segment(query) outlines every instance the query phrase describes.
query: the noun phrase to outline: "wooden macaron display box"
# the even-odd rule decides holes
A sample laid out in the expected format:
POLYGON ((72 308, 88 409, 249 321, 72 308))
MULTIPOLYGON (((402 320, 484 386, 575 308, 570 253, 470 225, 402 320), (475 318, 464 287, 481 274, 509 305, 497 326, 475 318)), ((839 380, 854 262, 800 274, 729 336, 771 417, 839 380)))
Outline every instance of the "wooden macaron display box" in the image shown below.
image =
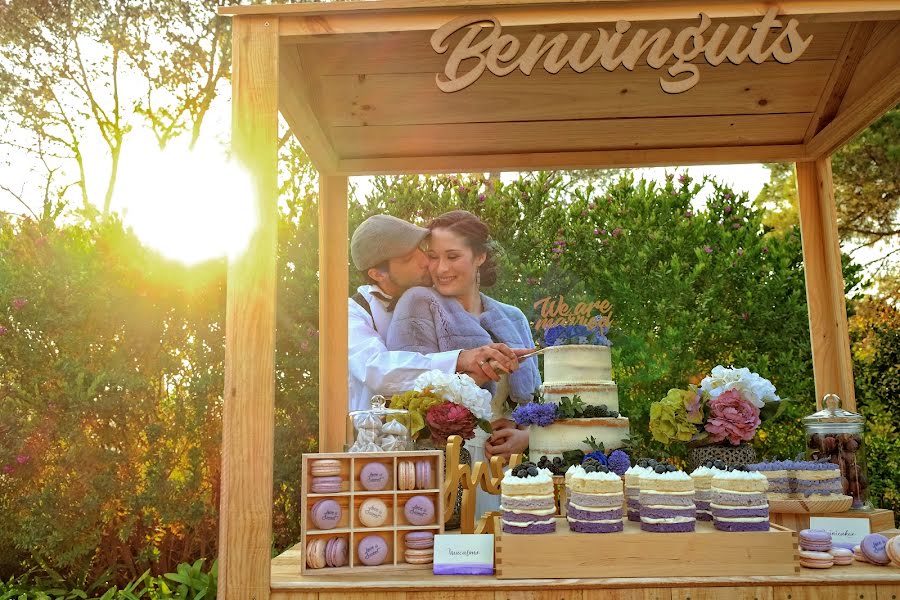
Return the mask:
POLYGON ((302 457, 301 509, 304 516, 301 525, 301 548, 305 549, 300 573, 320 575, 403 569, 431 569, 433 560, 433 536, 443 532, 444 514, 440 490, 443 472, 443 453, 439 451, 412 451, 404 452, 307 454, 302 457))

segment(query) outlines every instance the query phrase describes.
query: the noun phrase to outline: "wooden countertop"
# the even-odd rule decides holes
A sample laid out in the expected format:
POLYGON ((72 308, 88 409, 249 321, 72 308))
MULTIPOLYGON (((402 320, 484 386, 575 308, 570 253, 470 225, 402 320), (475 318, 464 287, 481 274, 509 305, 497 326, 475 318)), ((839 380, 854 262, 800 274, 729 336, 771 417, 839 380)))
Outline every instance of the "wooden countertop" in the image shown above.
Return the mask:
POLYGON ((745 586, 878 584, 900 585, 900 567, 881 567, 859 563, 822 570, 800 568, 800 574, 789 576, 630 578, 539 579, 499 580, 493 577, 459 576, 434 576, 429 570, 365 572, 359 575, 321 576, 300 576, 301 549, 298 544, 273 560, 271 589, 281 591, 294 590, 306 592, 367 591, 410 590, 444 590, 541 588, 595 588, 688 587, 745 586))

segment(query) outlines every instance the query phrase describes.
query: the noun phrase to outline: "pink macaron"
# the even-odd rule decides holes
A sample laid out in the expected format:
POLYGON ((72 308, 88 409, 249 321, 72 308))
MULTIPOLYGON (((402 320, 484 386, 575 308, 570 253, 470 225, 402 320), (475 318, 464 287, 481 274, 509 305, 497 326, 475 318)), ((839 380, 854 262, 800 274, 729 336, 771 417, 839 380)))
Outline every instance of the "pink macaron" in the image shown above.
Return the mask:
POLYGON ((413 525, 424 525, 433 523, 435 515, 435 506, 433 501, 427 496, 418 495, 412 497, 407 500, 404 506, 404 514, 408 522, 413 525))
POLYGON ((348 563, 347 542, 344 538, 336 537, 328 540, 325 551, 325 559, 328 567, 340 567, 344 566, 348 563))
POLYGON ((415 531, 405 534, 405 543, 407 548, 412 549, 424 549, 433 548, 434 544, 434 533, 429 531, 415 531))
POLYGON ((326 477, 313 477, 312 481, 311 490, 312 493, 337 493, 341 491, 343 481, 340 476, 328 476, 326 477))
POLYGON ((433 472, 430 460, 418 460, 415 464, 415 469, 416 489, 424 490, 425 489, 433 489, 434 484, 433 479, 433 472))
POLYGON ((316 529, 326 530, 335 528, 341 520, 342 512, 341 506, 334 500, 330 499, 325 499, 315 503, 310 511, 312 522, 316 529))
POLYGON ((853 562, 853 551, 840 547, 833 547, 829 552, 833 557, 834 565, 851 565, 853 562))
POLYGON ((382 564, 386 559, 388 552, 388 547, 386 541, 380 536, 374 535, 364 537, 359 543, 357 550, 357 555, 361 563, 368 566, 373 566, 382 564))
POLYGON ((834 557, 830 554, 826 552, 820 552, 803 550, 799 552, 800 561, 800 567, 822 569, 831 568, 834 563, 834 557))
POLYGON ((378 462, 370 462, 361 469, 359 477, 360 483, 363 488, 369 491, 379 491, 384 489, 387 485, 389 481, 389 475, 387 467, 383 464, 378 462))

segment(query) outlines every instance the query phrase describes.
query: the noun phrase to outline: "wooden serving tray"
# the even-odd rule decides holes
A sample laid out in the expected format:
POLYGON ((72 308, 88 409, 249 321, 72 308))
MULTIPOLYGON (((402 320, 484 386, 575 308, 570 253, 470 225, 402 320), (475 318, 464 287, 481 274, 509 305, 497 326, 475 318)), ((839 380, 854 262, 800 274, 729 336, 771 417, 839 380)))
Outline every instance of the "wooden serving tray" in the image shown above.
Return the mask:
POLYGON ((807 500, 797 499, 775 500, 769 500, 769 509, 771 513, 811 514, 826 513, 840 513, 848 511, 852 507, 853 497, 841 495, 834 499, 824 500, 807 500))
POLYGON ((432 564, 412 564, 405 562, 405 534, 411 531, 431 531, 436 535, 444 532, 444 506, 441 494, 443 467, 443 452, 437 450, 367 453, 333 453, 303 454, 302 461, 301 509, 303 515, 301 523, 301 546, 303 554, 300 573, 310 575, 357 574, 373 571, 418 569, 432 569, 432 564), (326 538, 341 537, 347 542, 349 565, 342 567, 309 568, 306 563, 305 550, 309 541, 315 538, 326 538), (309 464, 319 459, 336 459, 341 463, 342 490, 336 493, 314 494, 310 492, 312 481, 309 464), (398 490, 398 463, 405 461, 412 461, 426 459, 432 461, 432 472, 435 485, 434 489, 398 490), (328 530, 310 529, 310 511, 315 502, 326 498, 334 499, 342 507, 342 520, 336 528, 328 530), (435 502, 435 522, 430 525, 415 526, 406 521, 403 509, 404 500, 416 495, 429 496, 435 502), (355 554, 359 540, 368 535, 379 535, 388 544, 388 556, 384 564, 375 566, 362 565, 355 554), (384 501, 389 510, 389 518, 383 526, 375 528, 363 527, 357 514, 360 503, 368 497, 375 497, 384 501), (366 491, 359 483, 359 473, 364 465, 371 462, 380 462, 388 468, 389 482, 385 489, 380 491, 366 491))
POLYGON ((557 579, 611 577, 640 577, 790 575, 799 573, 797 533, 778 525, 771 525, 769 532, 723 532, 715 530, 711 522, 697 522, 695 533, 654 533, 641 531, 639 524, 626 520, 624 532, 605 534, 576 533, 571 531, 565 518, 558 518, 556 532, 552 534, 532 535, 502 533, 500 522, 495 522, 496 575, 498 579, 557 579))

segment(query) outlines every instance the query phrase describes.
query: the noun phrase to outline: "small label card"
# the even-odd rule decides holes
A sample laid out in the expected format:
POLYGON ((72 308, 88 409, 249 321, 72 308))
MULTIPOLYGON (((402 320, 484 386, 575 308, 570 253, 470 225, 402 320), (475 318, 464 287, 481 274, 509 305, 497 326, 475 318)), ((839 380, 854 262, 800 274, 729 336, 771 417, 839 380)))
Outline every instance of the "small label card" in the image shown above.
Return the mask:
POLYGON ((434 555, 433 574, 438 575, 494 575, 494 536, 490 534, 464 535, 451 534, 435 535, 434 542, 434 555))
POLYGON ((823 530, 831 534, 833 545, 843 544, 848 545, 855 545, 860 544, 863 538, 870 533, 870 522, 868 518, 852 518, 818 517, 810 517, 810 528, 813 529, 823 530))

